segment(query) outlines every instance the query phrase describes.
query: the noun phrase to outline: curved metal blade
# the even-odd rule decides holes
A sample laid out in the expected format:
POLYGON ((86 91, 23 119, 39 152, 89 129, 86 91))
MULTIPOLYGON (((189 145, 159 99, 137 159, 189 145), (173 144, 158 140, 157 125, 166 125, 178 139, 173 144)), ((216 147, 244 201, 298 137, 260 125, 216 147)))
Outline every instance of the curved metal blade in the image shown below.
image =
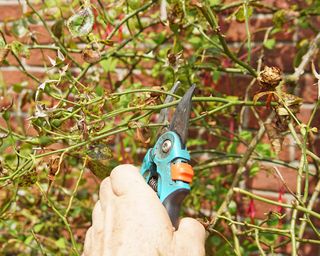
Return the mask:
MULTIPOLYGON (((168 108, 163 108, 160 112, 158 120, 158 124, 159 123, 167 122, 168 118, 168 108)), ((175 93, 180 86, 181 85, 180 81, 177 81, 173 86, 170 91, 171 94, 175 94, 175 93)), ((165 99, 164 104, 166 104, 172 102, 174 98, 170 95, 166 95, 168 96, 165 99)))
POLYGON ((180 137, 183 147, 185 147, 188 136, 188 123, 189 123, 192 100, 193 93, 195 89, 195 85, 193 84, 184 95, 181 100, 178 104, 175 112, 169 127, 169 130, 176 132, 180 137))

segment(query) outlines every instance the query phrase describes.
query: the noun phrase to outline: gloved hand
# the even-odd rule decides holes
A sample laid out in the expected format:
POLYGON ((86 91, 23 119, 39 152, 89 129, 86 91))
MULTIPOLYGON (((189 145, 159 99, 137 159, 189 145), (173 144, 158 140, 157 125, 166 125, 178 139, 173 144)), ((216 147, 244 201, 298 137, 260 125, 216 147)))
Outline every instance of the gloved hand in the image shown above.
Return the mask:
POLYGON ((102 255, 115 256, 194 256, 200 256, 205 255, 204 242, 205 244, 205 231, 202 225, 194 219, 190 218, 183 218, 180 222, 178 230, 174 230, 166 210, 153 190, 146 183, 136 167, 129 165, 120 165, 113 170, 110 176, 102 181, 99 195, 100 199, 96 204, 93 211, 92 221, 92 225, 88 230, 86 235, 83 256, 98 256, 102 255))

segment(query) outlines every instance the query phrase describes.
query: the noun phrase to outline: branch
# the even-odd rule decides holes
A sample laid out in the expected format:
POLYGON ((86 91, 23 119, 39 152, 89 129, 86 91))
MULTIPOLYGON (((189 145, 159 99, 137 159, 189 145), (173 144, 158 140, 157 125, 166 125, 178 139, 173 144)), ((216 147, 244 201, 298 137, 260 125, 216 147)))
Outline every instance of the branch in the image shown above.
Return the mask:
POLYGON ((320 41, 320 33, 318 33, 314 39, 311 42, 307 52, 302 58, 302 60, 298 67, 296 69, 295 67, 295 72, 293 74, 286 77, 286 81, 292 82, 296 82, 299 80, 300 76, 304 74, 306 66, 307 66, 313 56, 317 53, 320 41))

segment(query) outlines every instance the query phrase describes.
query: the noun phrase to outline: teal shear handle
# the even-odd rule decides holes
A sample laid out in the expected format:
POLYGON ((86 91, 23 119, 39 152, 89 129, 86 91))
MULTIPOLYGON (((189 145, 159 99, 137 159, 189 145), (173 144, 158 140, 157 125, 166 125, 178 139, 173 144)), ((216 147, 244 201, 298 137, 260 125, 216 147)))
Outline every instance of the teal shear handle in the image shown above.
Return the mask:
POLYGON ((184 147, 178 134, 172 131, 168 131, 161 135, 153 148, 149 149, 143 161, 140 172, 150 186, 156 191, 158 196, 166 209, 173 225, 176 229, 178 228, 179 214, 181 205, 184 199, 190 190, 190 182, 192 181, 193 173, 193 169, 188 163, 190 160, 190 156, 188 152, 184 147))

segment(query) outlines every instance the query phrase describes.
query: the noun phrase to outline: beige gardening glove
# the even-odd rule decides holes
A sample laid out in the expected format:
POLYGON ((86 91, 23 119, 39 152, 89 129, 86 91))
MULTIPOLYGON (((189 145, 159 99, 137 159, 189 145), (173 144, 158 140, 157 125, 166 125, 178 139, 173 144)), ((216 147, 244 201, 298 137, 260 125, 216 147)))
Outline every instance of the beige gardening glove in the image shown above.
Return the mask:
POLYGON ((93 211, 92 221, 92 225, 88 230, 86 235, 83 256, 97 256, 101 255, 116 256, 132 256, 136 255, 143 256, 200 256, 205 255, 204 242, 205 244, 205 231, 202 225, 194 219, 190 218, 183 218, 180 222, 179 228, 175 232, 166 210, 155 193, 146 183, 136 167, 129 165, 122 165, 115 168, 109 177, 103 180, 100 189, 100 199, 96 204, 93 211))

